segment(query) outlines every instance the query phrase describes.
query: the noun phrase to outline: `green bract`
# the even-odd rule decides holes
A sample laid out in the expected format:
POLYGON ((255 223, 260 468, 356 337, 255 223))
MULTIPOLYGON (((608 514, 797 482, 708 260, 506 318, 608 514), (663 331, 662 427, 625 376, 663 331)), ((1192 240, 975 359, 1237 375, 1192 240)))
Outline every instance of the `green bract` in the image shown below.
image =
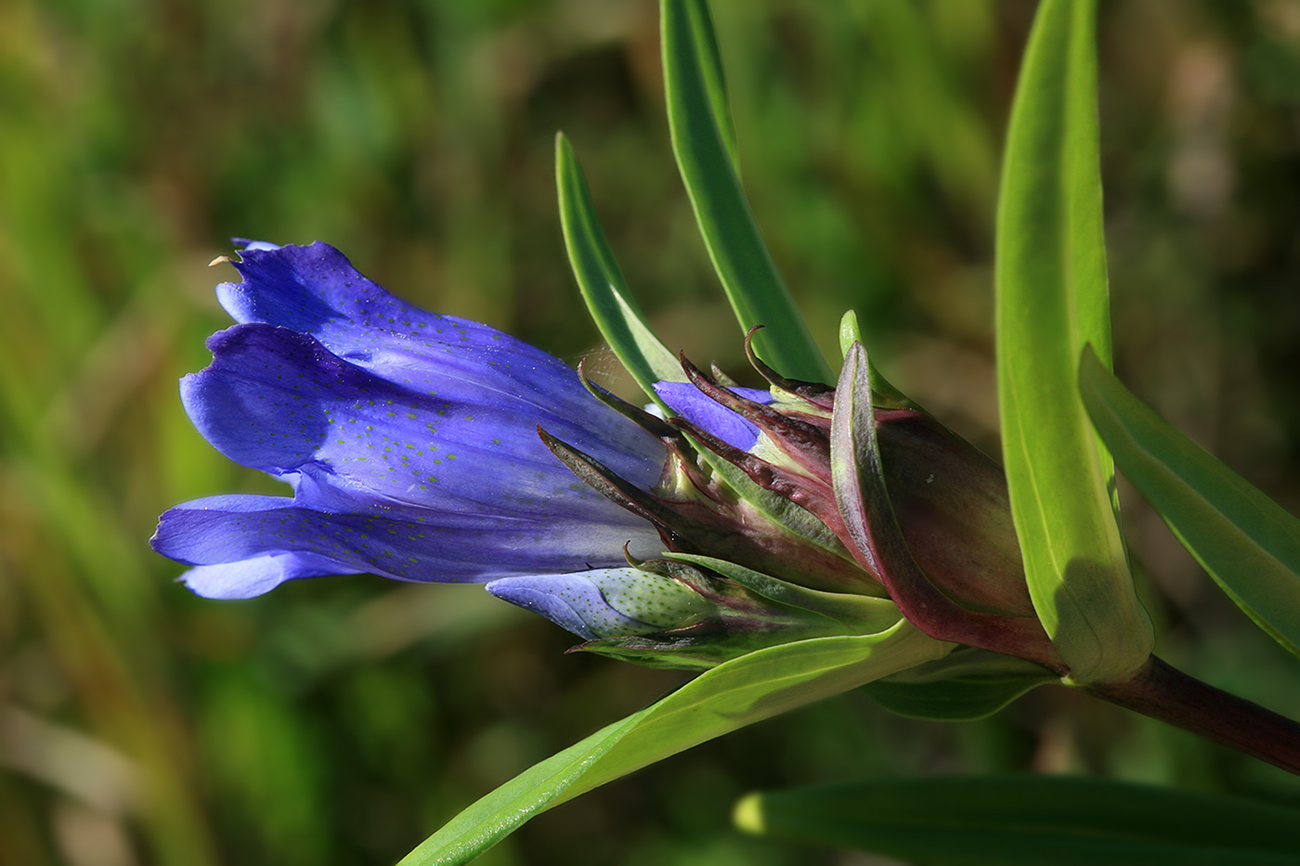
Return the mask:
POLYGON ((1034 606, 1075 682, 1122 679, 1143 665, 1153 646, 1152 628, 1135 595, 1117 519, 1112 460, 1093 432, 1075 384, 1079 350, 1090 343, 1102 358, 1110 359, 1110 340, 1099 168, 1093 3, 1073 0, 1047 0, 1039 10, 1022 69, 1008 134, 999 204, 996 257, 998 378, 1004 457, 1013 509, 1034 606))

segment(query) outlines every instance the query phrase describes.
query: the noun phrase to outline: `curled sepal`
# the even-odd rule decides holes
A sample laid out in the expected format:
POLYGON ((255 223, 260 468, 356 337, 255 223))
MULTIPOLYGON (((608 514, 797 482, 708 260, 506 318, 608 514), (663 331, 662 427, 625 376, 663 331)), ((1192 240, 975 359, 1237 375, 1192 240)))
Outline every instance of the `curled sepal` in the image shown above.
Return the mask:
POLYGON ((844 541, 862 565, 877 574, 904 615, 914 625, 935 639, 959 643, 1023 658, 1064 673, 1064 666, 1037 618, 991 613, 969 609, 945 591, 944 574, 927 574, 916 561, 901 530, 891 502, 877 437, 875 412, 871 400, 871 376, 865 351, 859 342, 850 347, 837 387, 830 445, 833 486, 846 531, 844 541))
MULTIPOLYGON (((834 388, 819 382, 812 382, 790 379, 780 374, 760 359, 753 347, 754 335, 765 326, 757 324, 747 332, 744 344, 745 353, 750 364, 777 392, 783 392, 802 399, 823 411, 828 419, 833 402, 834 388)), ((714 379, 719 379, 715 371, 714 379)))
MULTIPOLYGON (((970 611, 1034 617, 1008 501, 1005 477, 997 464, 920 409, 880 407, 873 387, 872 410, 885 487, 908 548, 923 572, 941 577, 945 593, 970 611)), ((690 383, 659 383, 655 387, 678 414, 670 423, 686 431, 690 439, 740 470, 756 485, 805 509, 846 544, 849 536, 833 485, 830 450, 835 390, 809 390, 802 396, 794 392, 803 386, 770 373, 771 392, 721 387, 687 362, 682 363, 690 383), (830 407, 823 420, 815 414, 820 405, 830 407)), ((860 550, 863 573, 876 580, 870 549, 860 550)))
POLYGON ((489 583, 486 588, 492 595, 540 614, 586 640, 572 650, 596 653, 661 668, 706 669, 765 647, 825 636, 875 634, 895 627, 902 617, 889 600, 809 590, 720 560, 682 555, 672 560, 650 560, 628 568, 595 570, 583 573, 505 578, 489 583), (704 563, 720 567, 718 572, 704 563))
POLYGON ((586 376, 585 361, 579 361, 577 368, 578 375, 588 392, 606 406, 619 413, 651 434, 666 442, 680 440, 681 434, 663 418, 624 400, 594 382, 586 376))
POLYGON ((797 581, 821 589, 883 595, 883 587, 859 569, 837 538, 821 523, 822 533, 805 527, 814 520, 799 508, 776 496, 777 508, 737 493, 738 480, 698 459, 694 449, 684 438, 668 442, 669 454, 660 481, 651 492, 630 483, 587 454, 538 429, 544 443, 579 479, 611 500, 653 524, 667 550, 689 553, 706 553, 746 565, 786 580, 797 581))
MULTIPOLYGON (((817 402, 784 386, 799 389, 801 384, 785 379, 760 401, 752 398, 757 393, 722 387, 682 356, 682 370, 699 393, 691 399, 678 387, 668 392, 670 406, 680 399, 699 413, 701 406, 700 395, 717 404, 712 420, 720 408, 736 423, 745 424, 754 434, 746 438, 727 435, 726 428, 718 427, 716 433, 685 418, 674 418, 672 423, 688 431, 695 440, 745 472, 757 484, 790 500, 818 517, 837 535, 841 534, 830 484, 828 436, 834 392, 831 388, 814 395, 817 402)), ((761 367, 759 372, 776 377, 771 371, 761 367)))

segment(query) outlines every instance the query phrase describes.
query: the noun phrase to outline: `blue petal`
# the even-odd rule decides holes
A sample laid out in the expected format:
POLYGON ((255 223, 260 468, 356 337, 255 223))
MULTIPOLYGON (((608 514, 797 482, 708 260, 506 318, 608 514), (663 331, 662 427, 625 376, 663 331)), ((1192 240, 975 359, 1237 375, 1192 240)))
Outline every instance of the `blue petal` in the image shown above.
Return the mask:
POLYGON ((613 638, 652 633, 686 626, 706 617, 714 608, 702 596, 671 577, 634 568, 592 569, 578 573, 507 578, 490 582, 484 587, 494 596, 533 611, 587 640, 613 638))
POLYGON ((198 594, 232 598, 255 596, 290 578, 364 572, 405 580, 468 582, 543 572, 568 572, 621 564, 625 542, 637 556, 654 556, 661 544, 648 524, 597 495, 559 463, 535 435, 538 426, 597 458, 632 483, 649 488, 657 479, 666 452, 659 441, 594 399, 563 362, 486 326, 417 310, 358 274, 341 254, 324 244, 284 248, 249 242, 238 265, 244 282, 217 287, 222 302, 241 324, 211 337, 212 366, 182 380, 182 400, 200 432, 227 456, 291 483, 294 497, 223 496, 187 503, 164 514, 152 543, 159 552, 195 567, 182 578, 198 594))
POLYGON ((271 251, 280 249, 281 245, 268 242, 251 240, 238 238, 233 238, 233 242, 240 246, 242 250, 263 251, 271 251))
MULTIPOLYGON (((756 443, 760 431, 755 425, 713 400, 689 383, 683 383, 662 381, 654 384, 655 393, 679 415, 707 432, 744 451, 750 450, 756 443)), ((770 392, 765 390, 734 387, 727 389, 746 399, 766 405, 772 401, 770 392)))
POLYGON ((187 502, 165 513, 151 542, 155 550, 175 560, 204 567, 190 572, 183 578, 198 593, 212 597, 241 598, 259 594, 290 578, 365 572, 409 581, 480 582, 500 577, 616 565, 624 561, 621 547, 630 541, 638 555, 652 555, 660 546, 657 535, 643 522, 603 523, 556 514, 546 519, 527 520, 493 515, 411 508, 368 507, 348 513, 329 512, 303 506, 300 499, 258 496, 221 496, 187 502))
POLYGON ((615 415, 592 398, 571 368, 552 356, 488 326, 455 317, 428 313, 400 300, 357 272, 342 254, 324 243, 245 251, 238 268, 244 281, 217 286, 219 299, 237 321, 279 325, 314 336, 330 352, 342 360, 411 391, 454 404, 504 406, 524 415, 537 414, 528 428, 541 424, 552 434, 591 454, 618 474, 640 485, 654 484, 660 464, 648 436, 634 425, 610 422, 615 415))
POLYGON ((330 560, 318 560, 309 554, 289 553, 276 553, 228 564, 199 566, 189 570, 179 578, 191 591, 203 597, 217 599, 247 599, 263 594, 289 579, 355 573, 341 570, 330 560))
POLYGON ((452 399, 421 394, 340 360, 308 335, 266 325, 240 325, 217 334, 208 341, 215 358, 210 368, 182 380, 182 399, 196 427, 220 451, 236 461, 296 483, 304 472, 310 472, 323 484, 368 501, 494 514, 555 514, 559 501, 570 515, 630 525, 636 521, 583 484, 552 456, 536 435, 537 425, 603 461, 633 483, 649 487, 657 477, 664 455, 661 443, 587 395, 586 427, 576 426, 572 419, 500 397, 474 404, 475 395, 452 399), (602 423, 605 436, 596 440, 589 428, 602 423))
POLYGON ((449 378, 459 378, 518 398, 521 391, 547 401, 554 399, 553 388, 560 383, 575 396, 586 393, 572 370, 553 356, 486 325, 455 317, 426 312, 396 297, 355 270, 343 254, 324 243, 245 251, 236 266, 244 280, 217 286, 218 299, 238 323, 258 322, 283 326, 314 336, 332 352, 357 365, 400 372, 416 389, 438 388, 449 378))

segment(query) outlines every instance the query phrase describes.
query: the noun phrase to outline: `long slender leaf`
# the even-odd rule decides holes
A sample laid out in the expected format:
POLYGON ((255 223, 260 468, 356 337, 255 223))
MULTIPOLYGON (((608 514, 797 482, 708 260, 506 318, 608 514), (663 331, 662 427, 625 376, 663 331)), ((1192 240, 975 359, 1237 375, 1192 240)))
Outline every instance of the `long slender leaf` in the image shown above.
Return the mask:
POLYGON ((939 657, 949 649, 901 621, 889 630, 875 635, 816 639, 760 650, 710 670, 648 708, 606 728, 534 767, 469 807, 402 860, 400 866, 465 863, 500 840, 534 815, 615 779, 705 741, 769 717, 939 657))
POLYGON ((1090 351, 1085 351, 1080 370, 1081 395, 1091 418, 1125 475, 1155 508, 1182 543, 1226 593, 1266 632, 1292 652, 1300 656, 1300 521, 1153 412, 1122 385, 1090 351))
POLYGON ((754 339, 758 354, 785 376, 812 381, 831 382, 832 374, 772 260, 741 187, 734 160, 734 142, 721 67, 711 20, 705 0, 663 0, 661 29, 665 87, 673 149, 707 249, 743 331, 758 325, 767 326, 754 339))
POLYGON ((1300 811, 1246 800, 1087 778, 1022 776, 936 779, 838 785, 752 796, 737 806, 737 820, 743 829, 808 842, 849 847, 937 866, 1095 866, 1150 866, 1196 864, 1275 866, 1300 864, 1300 811))
MULTIPOLYGON (((676 357, 657 339, 637 309, 598 222, 585 179, 569 141, 562 134, 557 136, 557 180, 562 224, 570 260, 589 311, 606 341, 646 394, 668 414, 674 414, 652 389, 654 381, 682 381, 686 378, 676 357)), ((803 537, 830 549, 836 545, 832 532, 810 513, 781 496, 761 488, 740 469, 705 447, 699 449, 702 458, 743 498, 755 508, 803 537)))
POLYGON ((686 381, 680 363, 652 332, 629 295, 623 277, 597 219, 586 182, 572 147, 562 133, 556 137, 556 172, 561 222, 567 250, 580 290, 594 321, 613 351, 648 397, 660 403, 652 387, 655 381, 686 381))
POLYGON ((1090 342, 1108 363, 1110 339, 1098 152, 1094 4, 1085 0, 1046 0, 1039 7, 1014 102, 1003 171, 997 227, 996 263, 998 376, 1004 454, 1012 507, 1034 606, 1076 681, 1125 677, 1145 662, 1152 645, 1151 627, 1136 598, 1115 513, 1113 464, 1091 428, 1077 391, 1076 364, 1082 346, 1090 342))

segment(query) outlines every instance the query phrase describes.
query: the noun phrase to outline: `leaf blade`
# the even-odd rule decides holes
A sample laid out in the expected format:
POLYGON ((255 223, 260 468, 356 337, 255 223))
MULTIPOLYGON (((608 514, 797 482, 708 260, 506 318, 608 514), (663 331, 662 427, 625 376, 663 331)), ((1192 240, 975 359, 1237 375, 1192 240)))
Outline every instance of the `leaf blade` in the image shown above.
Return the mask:
POLYGON ((809 842, 847 847, 944 866, 1014 866, 1018 864, 1145 866, 1149 864, 1300 864, 1294 841, 1300 828, 1300 813, 1277 806, 1234 798, 1082 777, 1020 776, 986 776, 846 784, 751 796, 737 806, 737 818, 743 829, 809 842))
POLYGON ((932 640, 902 621, 877 635, 821 638, 759 650, 710 670, 648 708, 611 725, 527 771, 467 808, 403 859, 398 866, 427 866, 465 863, 503 838, 534 815, 633 771, 732 730, 941 656, 950 648, 932 640))
POLYGON ((595 323, 612 350, 645 393, 664 409, 652 387, 655 381, 687 381, 678 360, 654 335, 629 294, 624 279, 597 219, 586 181, 571 145, 562 133, 556 136, 556 172, 561 224, 570 261, 583 298, 595 323))
POLYGON ((766 327, 754 337, 757 353, 785 377, 822 382, 832 382, 832 373, 776 268, 741 187, 734 157, 735 145, 716 39, 705 0, 662 0, 661 25, 665 90, 673 150, 708 252, 743 332, 761 324, 766 327))
POLYGON ((941 659, 865 685, 861 688, 870 698, 893 713, 910 718, 950 721, 964 721, 981 719, 993 714, 1032 689, 1059 679, 1050 670, 1021 659, 971 648, 960 648, 941 659))
POLYGON ((998 381, 1004 457, 1013 512, 1035 609, 1077 681, 1120 678, 1141 667, 1154 643, 1150 623, 1136 598, 1115 513, 1113 463, 1090 426, 1076 385, 1076 360, 1083 345, 1091 343, 1109 360, 1110 337, 1097 132, 1094 3, 1046 0, 1040 6, 1022 68, 1010 124, 999 203, 996 252, 998 381))
POLYGON ((1267 633, 1290 651, 1300 656, 1300 521, 1160 417, 1125 388, 1091 352, 1085 351, 1080 368, 1082 398, 1096 429, 1111 450, 1124 474, 1155 508, 1178 539, 1233 601, 1267 633))

